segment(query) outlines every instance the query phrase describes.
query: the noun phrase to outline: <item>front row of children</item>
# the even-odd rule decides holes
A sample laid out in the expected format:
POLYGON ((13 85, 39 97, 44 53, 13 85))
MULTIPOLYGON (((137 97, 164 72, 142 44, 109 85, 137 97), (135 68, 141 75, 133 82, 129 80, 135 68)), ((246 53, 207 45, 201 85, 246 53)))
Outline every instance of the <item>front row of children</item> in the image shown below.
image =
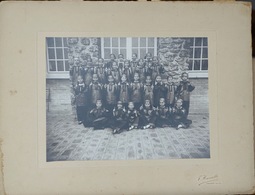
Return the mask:
POLYGON ((96 107, 89 112, 84 122, 83 123, 85 127, 94 127, 95 131, 96 129, 113 128, 113 134, 117 134, 122 132, 126 129, 128 131, 134 129, 151 129, 157 127, 174 127, 178 130, 180 128, 187 128, 193 122, 187 118, 186 110, 182 107, 183 101, 182 99, 178 99, 174 107, 167 107, 164 98, 160 98, 159 102, 159 106, 156 108, 152 106, 150 100, 146 100, 139 110, 135 109, 135 106, 133 102, 129 102, 126 110, 122 102, 120 101, 117 102, 117 106, 114 108, 112 113, 103 107, 102 100, 96 100, 96 107))

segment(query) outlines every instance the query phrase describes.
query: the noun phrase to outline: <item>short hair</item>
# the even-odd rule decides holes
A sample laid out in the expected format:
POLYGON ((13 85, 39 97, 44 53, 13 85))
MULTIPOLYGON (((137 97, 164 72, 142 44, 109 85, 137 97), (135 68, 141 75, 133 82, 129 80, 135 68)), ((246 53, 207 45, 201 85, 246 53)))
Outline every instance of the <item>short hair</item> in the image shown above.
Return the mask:
POLYGON ((189 76, 187 72, 183 72, 181 75, 182 78, 185 74, 187 77, 189 76))

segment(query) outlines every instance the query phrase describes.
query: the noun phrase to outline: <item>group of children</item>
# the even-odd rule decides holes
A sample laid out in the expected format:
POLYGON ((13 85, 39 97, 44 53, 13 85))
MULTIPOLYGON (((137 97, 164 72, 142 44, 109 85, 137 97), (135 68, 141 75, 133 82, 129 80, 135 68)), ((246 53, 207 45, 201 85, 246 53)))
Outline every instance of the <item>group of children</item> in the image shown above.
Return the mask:
POLYGON ((195 88, 188 80, 188 74, 184 72, 181 76, 181 80, 176 87, 172 75, 167 76, 167 81, 163 82, 161 76, 164 69, 158 62, 157 57, 153 57, 148 53, 145 58, 137 60, 137 55, 133 54, 132 61, 125 60, 121 54, 117 60, 113 54, 111 54, 111 60, 106 64, 102 58, 98 59, 98 64, 91 66, 88 65, 78 66, 78 72, 77 83, 74 87, 78 123, 88 127, 94 127, 94 129, 101 129, 109 127, 113 129, 113 133, 119 133, 125 130, 130 130, 139 128, 144 129, 150 128, 171 126, 177 129, 182 128, 186 128, 190 125, 192 121, 187 119, 189 111, 190 93, 195 88))

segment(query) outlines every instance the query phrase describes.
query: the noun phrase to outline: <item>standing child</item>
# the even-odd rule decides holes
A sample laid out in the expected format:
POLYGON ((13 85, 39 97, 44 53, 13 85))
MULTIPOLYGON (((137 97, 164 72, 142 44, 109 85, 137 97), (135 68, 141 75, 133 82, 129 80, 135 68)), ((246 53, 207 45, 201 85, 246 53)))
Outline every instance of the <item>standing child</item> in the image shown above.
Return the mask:
POLYGON ((105 84, 104 91, 105 91, 104 96, 105 97, 106 109, 109 110, 110 113, 112 113, 113 109, 117 102, 117 95, 118 91, 117 84, 114 83, 114 80, 112 75, 109 75, 108 78, 108 84, 105 84))
POLYGON ((138 128, 139 118, 139 114, 137 110, 136 110, 133 102, 129 102, 128 107, 127 116, 128 118, 129 130, 136 129, 138 128))
POLYGON ((182 80, 176 90, 178 99, 182 99, 183 101, 182 106, 186 111, 186 117, 187 117, 189 113, 190 99, 190 92, 192 92, 195 88, 188 80, 188 73, 184 72, 183 74, 182 72, 181 78, 182 80))
POLYGON ((77 84, 74 89, 75 89, 75 97, 76 107, 78 123, 79 124, 85 123, 84 119, 85 120, 88 109, 88 88, 85 84, 81 76, 79 76, 77 80, 77 84))
POLYGON ((100 83, 98 81, 98 76, 97 74, 93 74, 92 81, 89 86, 90 99, 92 104, 95 105, 97 100, 100 99, 101 101, 102 95, 102 87, 100 83))
POLYGON ((96 72, 93 73, 96 73, 98 76, 100 84, 101 83, 105 83, 106 81, 106 76, 104 64, 104 60, 103 58, 99 58, 98 61, 98 65, 96 69, 96 72))
POLYGON ((155 128, 156 114, 155 110, 152 105, 150 101, 151 100, 146 99, 144 104, 140 109, 140 126, 142 126, 144 130, 145 129, 151 128, 149 129, 155 128))
POLYGON ((113 130, 113 134, 121 133, 123 130, 128 129, 128 124, 126 112, 125 108, 123 106, 122 102, 120 101, 117 102, 117 106, 118 107, 114 108, 113 113, 113 125, 112 123, 113 130))
POLYGON ((137 73, 136 73, 134 75, 134 81, 135 82, 131 83, 131 100, 134 104, 136 109, 139 109, 141 105, 142 101, 143 90, 143 86, 141 82, 140 84, 139 78, 139 74, 137 73))
POLYGON ((144 88, 144 95, 143 99, 145 100, 149 100, 151 105, 153 105, 153 90, 154 86, 152 84, 151 76, 146 76, 144 87, 143 90, 144 88))
POLYGON ((113 76, 115 83, 118 83, 120 80, 120 74, 118 68, 117 62, 113 62, 112 64, 111 75, 113 76))
POLYGON ((178 99, 176 102, 176 104, 174 108, 172 109, 172 113, 171 113, 173 120, 172 126, 175 127, 176 127, 177 131, 180 128, 188 128, 192 122, 192 121, 186 118, 186 111, 182 106, 183 101, 182 99, 178 99))
POLYGON ((176 87, 173 81, 173 76, 169 75, 167 78, 167 82, 165 86, 166 86, 167 89, 166 94, 166 105, 171 107, 171 109, 174 105, 175 101, 175 95, 176 87))
POLYGON ((164 98, 160 98, 159 102, 159 106, 157 108, 157 122, 156 122, 158 127, 169 127, 167 126, 171 125, 171 120, 170 122, 169 115, 170 115, 169 110, 165 103, 165 99, 164 98))
POLYGON ((124 58, 123 54, 119 54, 118 57, 118 67, 119 69, 123 69, 124 67, 124 58))
POLYGON ((95 108, 90 111, 89 114, 90 121, 92 122, 92 126, 94 127, 94 130, 107 128, 108 126, 109 115, 109 111, 105 109, 102 105, 102 102, 99 98, 97 101, 96 99, 96 104, 95 108))
POLYGON ((130 66, 130 61, 129 60, 125 60, 124 65, 124 67, 121 72, 121 77, 124 73, 125 74, 128 82, 131 82, 133 78, 133 75, 132 70, 130 66))
POLYGON ((127 108, 129 100, 130 100, 130 86, 128 82, 127 83, 127 78, 125 74, 123 74, 121 78, 121 82, 118 85, 118 98, 123 104, 125 108, 127 108))
POLYGON ((114 54, 110 54, 110 60, 107 64, 106 62, 106 67, 107 69, 111 69, 112 67, 112 63, 115 62, 116 62, 116 56, 114 54))
POLYGON ((155 84, 153 89, 153 93, 154 107, 158 107, 159 106, 159 102, 160 98, 164 98, 165 100, 166 94, 166 88, 163 83, 160 75, 159 74, 156 78, 155 84))
POLYGON ((134 53, 132 54, 131 67, 134 72, 134 69, 137 65, 138 62, 137 55, 138 54, 134 53))

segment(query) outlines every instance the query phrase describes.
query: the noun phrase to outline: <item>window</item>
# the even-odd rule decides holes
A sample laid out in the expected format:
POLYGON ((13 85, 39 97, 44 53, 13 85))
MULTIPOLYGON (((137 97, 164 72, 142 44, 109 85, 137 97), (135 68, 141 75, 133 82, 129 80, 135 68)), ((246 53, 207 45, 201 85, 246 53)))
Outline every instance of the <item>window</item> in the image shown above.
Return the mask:
POLYGON ((68 55, 67 38, 49 37, 47 39, 46 37, 47 51, 47 69, 48 73, 65 73, 69 71, 68 55))
POLYGON ((111 59, 110 58, 110 54, 113 53, 117 58, 118 54, 123 54, 124 58, 128 59, 132 59, 132 54, 135 53, 138 55, 138 58, 144 58, 146 54, 146 53, 150 52, 152 55, 156 56, 157 54, 157 39, 153 37, 104 37, 106 38, 102 38, 102 44, 101 42, 102 52, 102 57, 107 60, 111 59))
POLYGON ((189 68, 190 72, 207 72, 208 70, 208 39, 206 38, 193 38, 193 41, 191 41, 191 47, 190 45, 191 51, 191 55, 189 63, 189 68))

